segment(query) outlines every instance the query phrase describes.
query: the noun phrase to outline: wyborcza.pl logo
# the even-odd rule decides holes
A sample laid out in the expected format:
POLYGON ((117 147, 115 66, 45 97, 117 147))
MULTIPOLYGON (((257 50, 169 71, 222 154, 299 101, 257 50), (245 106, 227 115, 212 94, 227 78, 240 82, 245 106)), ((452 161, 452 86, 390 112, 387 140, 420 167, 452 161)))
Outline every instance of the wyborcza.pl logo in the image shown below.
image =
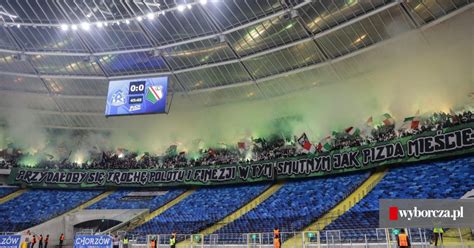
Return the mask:
POLYGON ((416 206, 412 209, 400 209, 396 206, 390 206, 389 209, 389 221, 398 221, 400 217, 400 219, 405 219, 410 220, 418 218, 449 218, 455 221, 460 218, 464 218, 464 207, 462 206, 458 209, 420 209, 416 206))
POLYGON ((380 202, 379 223, 379 227, 384 228, 420 227, 425 227, 429 228, 436 227, 470 227, 474 226, 474 201, 465 199, 458 200, 450 199, 381 199, 380 202))

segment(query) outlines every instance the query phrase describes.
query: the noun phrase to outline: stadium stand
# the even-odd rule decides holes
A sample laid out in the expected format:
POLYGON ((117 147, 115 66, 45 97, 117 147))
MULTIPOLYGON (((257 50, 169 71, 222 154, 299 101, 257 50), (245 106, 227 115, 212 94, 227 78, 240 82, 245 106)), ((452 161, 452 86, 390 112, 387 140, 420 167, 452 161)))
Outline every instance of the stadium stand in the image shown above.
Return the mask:
POLYGON ((32 189, 13 199, 5 203, 0 205, 0 232, 5 232, 20 231, 38 224, 55 217, 79 205, 100 194, 102 191, 84 190, 52 190, 32 189))
MULTIPOLYGON (((301 230, 327 211, 333 206, 343 199, 362 183, 371 174, 367 172, 363 173, 302 181, 295 181, 286 183, 280 190, 254 209, 235 221, 225 226, 216 232, 219 234, 271 232, 274 227, 278 227, 282 232, 295 231, 301 230)), ((227 237, 233 237, 229 234, 227 237)), ((226 237, 226 235, 221 236, 226 237)))
POLYGON ((0 198, 4 197, 12 193, 17 190, 17 188, 7 187, 0 187, 0 198))
POLYGON ((218 221, 236 210, 249 201, 256 197, 268 188, 269 184, 259 184, 257 185, 234 186, 206 188, 201 188, 197 190, 189 196, 160 215, 134 230, 134 233, 143 234, 163 234, 175 232, 183 234, 189 234, 196 233, 218 221))
POLYGON ((325 228, 327 230, 341 230, 340 235, 342 239, 357 241, 361 241, 366 237, 370 240, 377 240, 377 235, 376 231, 379 221, 379 199, 458 199, 474 187, 474 157, 470 157, 442 162, 436 162, 400 167, 392 169, 370 193, 357 204, 325 228), (344 230, 346 229, 360 229, 358 230, 344 230))
POLYGON ((178 196, 186 190, 180 189, 176 189, 168 191, 162 195, 155 196, 150 199, 141 199, 129 200, 123 199, 128 195, 135 191, 131 190, 120 190, 113 193, 104 199, 87 208, 90 209, 150 209, 150 211, 155 210, 164 205, 178 196))

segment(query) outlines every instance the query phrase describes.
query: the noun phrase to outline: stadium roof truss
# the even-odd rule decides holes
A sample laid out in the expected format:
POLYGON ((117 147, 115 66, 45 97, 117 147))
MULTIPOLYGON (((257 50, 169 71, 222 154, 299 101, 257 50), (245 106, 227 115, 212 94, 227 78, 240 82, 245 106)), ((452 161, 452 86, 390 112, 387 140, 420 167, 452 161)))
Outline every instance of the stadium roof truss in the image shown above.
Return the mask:
POLYGON ((472 0, 414 0, 398 1, 376 0, 143 0, 3 0, 0 4, 0 108, 6 109, 21 102, 23 108, 34 109, 43 126, 55 128, 98 129, 110 127, 103 116, 108 80, 169 75, 173 93, 189 98, 194 104, 213 105, 246 99, 258 99, 276 96, 311 86, 314 73, 328 73, 318 68, 327 65, 333 68, 335 63, 366 51, 402 33, 429 26, 472 7, 472 0))

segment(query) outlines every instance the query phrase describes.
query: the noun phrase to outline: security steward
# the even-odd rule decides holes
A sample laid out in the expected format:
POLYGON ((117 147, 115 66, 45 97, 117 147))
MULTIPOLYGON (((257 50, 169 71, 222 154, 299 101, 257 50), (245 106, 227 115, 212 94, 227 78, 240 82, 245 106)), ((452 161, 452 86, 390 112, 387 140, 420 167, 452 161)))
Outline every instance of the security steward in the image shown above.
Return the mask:
POLYGON ((32 237, 31 244, 31 248, 34 248, 37 241, 36 242, 36 237, 34 234, 32 237))
POLYGON ((38 240, 39 241, 38 244, 39 244, 38 248, 43 248, 43 237, 41 233, 38 240))
POLYGON ((59 248, 62 248, 63 246, 63 242, 64 244, 65 237, 63 233, 61 233, 59 240, 59 248))
POLYGON ((399 248, 406 248, 410 247, 410 242, 408 237, 405 233, 405 230, 403 229, 401 229, 400 232, 397 237, 397 243, 399 248))
POLYGON ((152 238, 150 244, 151 242, 150 246, 151 244, 151 248, 156 248, 156 241, 154 237, 153 240, 152 238))
POLYGON ((438 246, 438 240, 441 240, 441 244, 443 244, 443 235, 444 231, 443 228, 434 228, 433 231, 434 239, 433 237, 434 245, 437 246, 438 246))
POLYGON ((175 248, 176 246, 176 233, 172 233, 172 234, 169 241, 170 247, 171 248, 175 248))
POLYGON ((123 242, 123 248, 128 248, 128 246, 129 240, 127 236, 126 235, 123 239, 122 244, 123 242))
POLYGON ((274 236, 273 245, 274 243, 274 248, 279 248, 281 247, 281 243, 280 232, 278 228, 276 228, 278 227, 274 228, 273 232, 274 236))

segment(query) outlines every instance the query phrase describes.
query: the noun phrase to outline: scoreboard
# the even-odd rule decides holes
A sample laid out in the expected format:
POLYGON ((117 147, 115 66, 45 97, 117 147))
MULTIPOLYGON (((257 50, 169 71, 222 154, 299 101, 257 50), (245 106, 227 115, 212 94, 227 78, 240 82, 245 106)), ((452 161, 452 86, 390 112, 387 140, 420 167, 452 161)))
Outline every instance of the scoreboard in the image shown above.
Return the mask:
POLYGON ((156 78, 151 78, 127 80, 122 80, 110 81, 108 91, 106 103, 105 114, 107 116, 132 115, 142 114, 165 113, 167 104, 167 95, 168 77, 158 77, 156 78))

